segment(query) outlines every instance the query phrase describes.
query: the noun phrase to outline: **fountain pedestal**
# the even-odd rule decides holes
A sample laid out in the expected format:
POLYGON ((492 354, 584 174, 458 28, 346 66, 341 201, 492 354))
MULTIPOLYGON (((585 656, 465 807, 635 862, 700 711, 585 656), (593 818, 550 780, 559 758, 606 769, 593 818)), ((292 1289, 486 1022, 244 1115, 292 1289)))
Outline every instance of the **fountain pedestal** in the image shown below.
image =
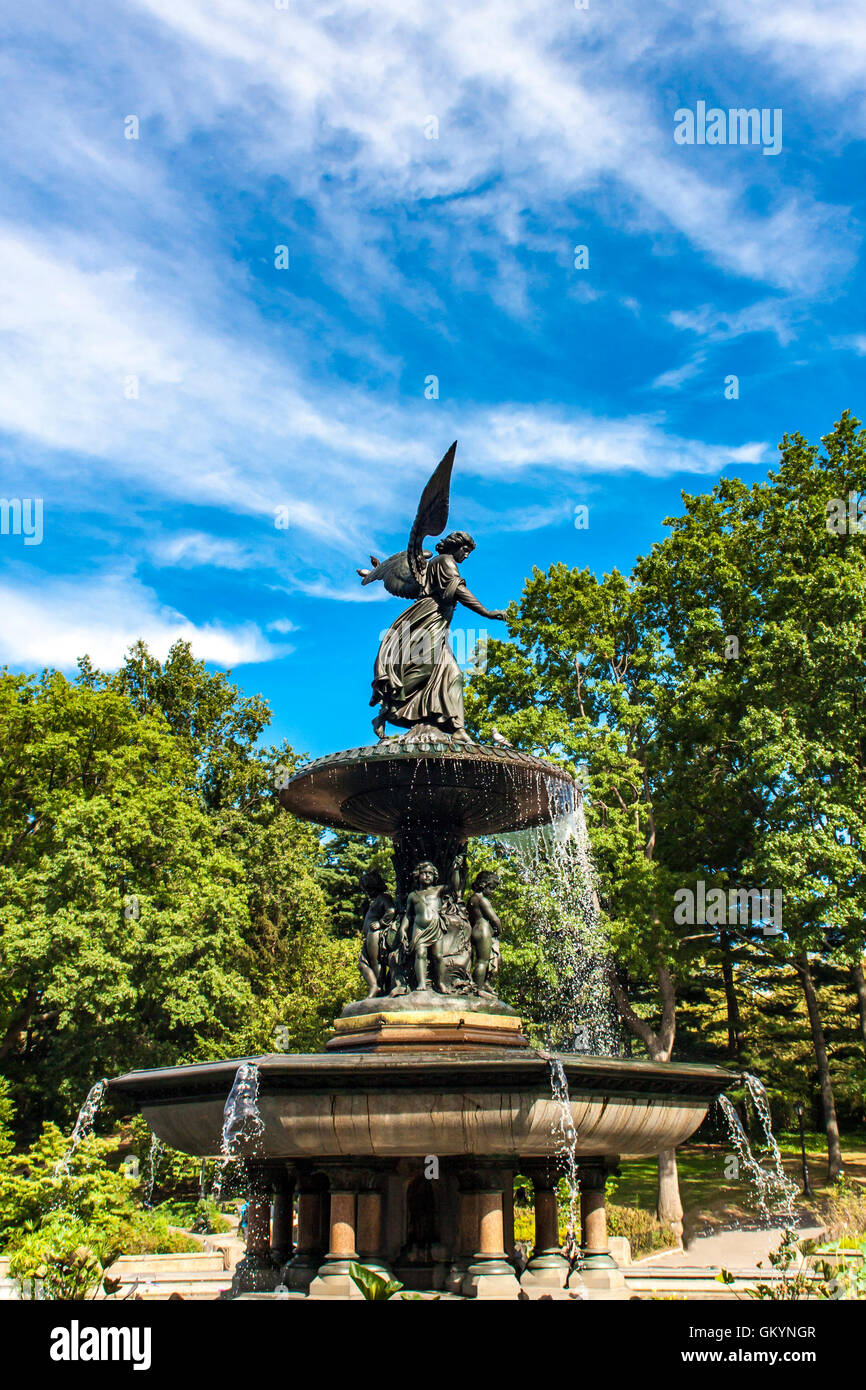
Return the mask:
POLYGON ((610 1251, 608 1240, 605 1194, 607 1180, 617 1172, 616 1165, 601 1158, 596 1161, 581 1161, 578 1170, 580 1185, 581 1231, 581 1254, 580 1273, 584 1286, 589 1289, 614 1291, 625 1289, 624 1277, 610 1251))
MULTIPOLYGON (((275 1173, 293 1170, 298 1198, 298 1246, 281 1275, 270 1260, 265 1198, 251 1210, 247 1269, 256 1292, 284 1281, 294 1292, 314 1288, 329 1297, 354 1297, 345 1269, 354 1251, 388 1267, 408 1288, 445 1290, 473 1297, 517 1297, 507 1207, 512 1174, 543 1170, 535 1192, 539 1226, 532 1276, 553 1280, 560 1265, 552 1184, 561 1111, 551 1092, 551 1058, 530 1048, 438 1048, 270 1055, 256 1059, 261 1130, 246 1165, 267 1196, 275 1173), (382 1248, 374 1250, 378 1224, 382 1248)), ((732 1083, 731 1073, 714 1066, 561 1055, 584 1193, 583 1238, 589 1288, 606 1297, 622 1280, 607 1251, 603 1184, 620 1155, 655 1155, 686 1140, 700 1124, 712 1099, 732 1083)), ((128 1074, 109 1084, 125 1111, 138 1110, 163 1142, 200 1158, 219 1157, 224 1107, 240 1062, 236 1060, 128 1074)))
POLYGON ((373 1052, 378 1050, 413 1049, 448 1046, 452 1051, 483 1046, 498 1048, 526 1048, 528 1044, 518 1016, 512 1012, 494 1012, 489 1005, 470 1007, 460 1007, 459 998, 416 991, 401 998, 363 1001, 377 1007, 362 1012, 351 1004, 334 1023, 334 1033, 325 1046, 327 1051, 373 1052), (406 1000, 402 1010, 397 1007, 406 1000))
POLYGON ((511 1299, 519 1296, 520 1288, 514 1269, 508 1259, 504 1248, 503 1175, 498 1165, 481 1165, 463 1174, 462 1185, 474 1195, 472 1233, 477 1233, 477 1247, 463 1277, 461 1290, 464 1296, 482 1299, 511 1299))
POLYGON ((560 1174, 554 1162, 524 1163, 523 1172, 533 1182, 535 1225, 535 1243, 533 1253, 520 1280, 521 1286, 529 1292, 548 1293, 563 1289, 569 1272, 569 1263, 562 1253, 559 1238, 559 1218, 557 1188, 560 1174))

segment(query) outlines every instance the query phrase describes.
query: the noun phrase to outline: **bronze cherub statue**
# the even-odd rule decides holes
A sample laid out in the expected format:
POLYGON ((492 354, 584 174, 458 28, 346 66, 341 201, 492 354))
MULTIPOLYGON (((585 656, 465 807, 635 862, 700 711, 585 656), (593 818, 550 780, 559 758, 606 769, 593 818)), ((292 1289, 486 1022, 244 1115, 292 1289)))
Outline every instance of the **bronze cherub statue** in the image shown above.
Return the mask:
POLYGON ((387 954, 389 931, 395 927, 396 911, 394 901, 381 874, 376 870, 368 870, 361 875, 360 886, 369 899, 363 923, 363 942, 359 965, 360 970, 369 988, 368 999, 384 993, 388 965, 387 954))
POLYGON ((474 959, 473 972, 473 982, 478 993, 496 997, 492 984, 498 974, 501 957, 499 940, 501 932, 501 922, 489 896, 498 887, 498 877, 494 874, 485 870, 475 878, 472 885, 473 891, 467 903, 474 959))

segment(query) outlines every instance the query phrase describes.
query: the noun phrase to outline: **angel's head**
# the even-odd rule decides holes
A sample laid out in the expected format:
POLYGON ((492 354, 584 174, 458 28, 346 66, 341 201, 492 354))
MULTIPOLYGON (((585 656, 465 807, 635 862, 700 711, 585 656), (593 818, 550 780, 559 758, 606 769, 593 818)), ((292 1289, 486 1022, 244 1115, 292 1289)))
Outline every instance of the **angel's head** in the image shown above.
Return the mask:
POLYGON ((465 559, 475 548, 475 543, 472 537, 468 533, 460 531, 453 531, 436 544, 437 553, 453 555, 458 564, 465 559))

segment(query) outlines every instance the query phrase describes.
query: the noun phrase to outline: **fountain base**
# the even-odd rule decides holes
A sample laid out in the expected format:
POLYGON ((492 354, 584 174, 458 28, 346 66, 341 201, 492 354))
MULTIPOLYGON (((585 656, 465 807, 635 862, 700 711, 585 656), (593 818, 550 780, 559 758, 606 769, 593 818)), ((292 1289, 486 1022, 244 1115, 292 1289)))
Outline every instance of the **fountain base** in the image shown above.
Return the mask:
MULTIPOLYGON (((359 1046, 313 1055, 270 1055, 241 1063, 256 1068, 259 1130, 248 1148, 241 1148, 251 1180, 247 1262, 240 1271, 235 1291, 260 1293, 271 1284, 335 1299, 357 1296, 347 1272, 351 1259, 391 1272, 410 1289, 443 1291, 475 1299, 520 1297, 516 1276, 512 1200, 517 1172, 533 1181, 538 1241, 529 1296, 540 1296, 566 1280, 568 1265, 547 1258, 558 1250, 556 1134, 561 1132, 561 1105, 551 1093, 551 1066, 557 1062, 566 1079, 581 1200, 585 1284, 593 1297, 622 1297, 621 1276, 608 1252, 604 1212, 604 1187, 620 1156, 653 1155, 677 1145, 694 1133, 712 1100, 736 1078, 719 1067, 568 1055, 556 1057, 520 1045, 502 1046, 502 1036, 519 1037, 520 1018, 503 1012, 469 1011, 456 1025, 445 1008, 382 1020, 382 1028, 492 1028, 499 1045, 359 1046), (292 1189, 297 1199, 297 1238, 288 1263, 284 1253, 292 1241, 292 1189)), ((219 1157, 226 1099, 239 1067, 238 1060, 132 1073, 109 1083, 109 1094, 127 1110, 139 1111, 164 1143, 198 1157, 219 1157)), ((336 1030, 368 1027, 375 1038, 380 1020, 370 1011, 336 1021, 336 1030)))
POLYGON ((325 1046, 328 1051, 372 1052, 380 1049, 425 1048, 445 1047, 461 1050, 477 1047, 526 1048, 529 1042, 522 1032, 520 1018, 515 1015, 447 1008, 424 1010, 415 1009, 402 1011, 392 1009, 393 999, 379 1001, 380 1009, 342 1017, 334 1022, 334 1034, 325 1046))

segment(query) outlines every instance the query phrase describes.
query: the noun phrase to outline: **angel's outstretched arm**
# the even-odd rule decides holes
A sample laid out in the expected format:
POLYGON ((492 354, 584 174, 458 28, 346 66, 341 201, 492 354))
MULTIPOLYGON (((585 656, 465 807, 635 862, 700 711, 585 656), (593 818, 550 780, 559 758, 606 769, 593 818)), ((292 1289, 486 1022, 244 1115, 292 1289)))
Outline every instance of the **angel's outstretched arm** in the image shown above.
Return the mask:
POLYGON ((483 617, 494 621, 505 621, 507 616, 505 610, 489 610, 481 602, 461 581, 455 595, 457 602, 483 617))

